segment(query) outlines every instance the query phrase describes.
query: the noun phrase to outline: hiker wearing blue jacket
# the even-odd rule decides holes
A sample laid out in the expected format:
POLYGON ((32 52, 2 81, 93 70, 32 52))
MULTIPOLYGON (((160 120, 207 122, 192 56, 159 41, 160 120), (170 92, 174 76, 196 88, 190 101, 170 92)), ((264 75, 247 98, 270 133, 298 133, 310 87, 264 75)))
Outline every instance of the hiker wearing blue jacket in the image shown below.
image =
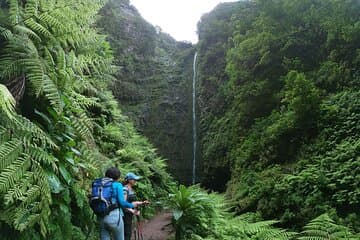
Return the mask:
POLYGON ((124 192, 122 183, 116 181, 120 178, 121 173, 119 169, 115 167, 112 167, 106 170, 105 177, 110 178, 114 180, 112 184, 112 202, 118 204, 116 208, 107 215, 103 217, 98 217, 99 222, 100 226, 100 236, 101 240, 111 240, 111 234, 114 240, 124 240, 124 235, 123 212, 122 208, 128 208, 132 209, 143 204, 143 202, 136 201, 131 203, 125 201, 123 192, 124 192))

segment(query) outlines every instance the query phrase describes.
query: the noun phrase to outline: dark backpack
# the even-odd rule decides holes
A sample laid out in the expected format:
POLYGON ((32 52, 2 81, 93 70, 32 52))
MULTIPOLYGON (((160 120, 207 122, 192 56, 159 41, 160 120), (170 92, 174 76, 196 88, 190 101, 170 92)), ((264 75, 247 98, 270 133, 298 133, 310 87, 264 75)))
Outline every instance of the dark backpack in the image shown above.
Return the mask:
POLYGON ((93 181, 92 184, 91 197, 90 195, 89 203, 91 208, 97 216, 102 217, 106 216, 107 215, 113 210, 119 207, 117 203, 112 203, 112 189, 113 179, 109 178, 98 178, 93 181))

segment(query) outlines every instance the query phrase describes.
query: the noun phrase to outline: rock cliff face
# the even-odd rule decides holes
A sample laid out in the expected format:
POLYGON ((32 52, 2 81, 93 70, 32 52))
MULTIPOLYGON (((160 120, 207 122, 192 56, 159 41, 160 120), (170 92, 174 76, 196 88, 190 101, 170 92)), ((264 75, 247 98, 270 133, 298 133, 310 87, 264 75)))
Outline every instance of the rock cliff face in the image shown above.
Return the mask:
POLYGON ((142 18, 136 9, 125 0, 110 0, 102 10, 98 25, 108 37, 115 54, 115 63, 119 68, 116 74, 116 79, 111 87, 125 114, 133 120, 136 126, 159 150, 162 155, 168 159, 169 169, 177 179, 184 183, 190 183, 191 179, 192 145, 192 68, 193 56, 195 51, 191 44, 183 42, 177 42, 158 28, 151 25, 142 18))
MULTIPOLYGON (((226 183, 230 178, 231 166, 228 157, 230 142, 226 141, 229 137, 228 131, 221 127, 229 125, 227 122, 219 122, 229 108, 229 98, 224 91, 226 83, 229 81, 229 77, 226 73, 226 54, 231 45, 230 39, 235 30, 234 25, 235 21, 232 20, 232 16, 238 11, 239 3, 224 3, 219 5, 210 12, 202 16, 201 20, 198 24, 199 41, 197 46, 199 59, 198 68, 198 100, 199 104, 198 113, 200 121, 198 143, 199 141, 199 153, 201 164, 201 178, 202 183, 205 187, 219 191, 224 191, 226 187, 226 183), (213 135, 217 130, 220 134, 218 135, 213 135)), ((232 128, 230 132, 235 132, 237 128, 232 128)))

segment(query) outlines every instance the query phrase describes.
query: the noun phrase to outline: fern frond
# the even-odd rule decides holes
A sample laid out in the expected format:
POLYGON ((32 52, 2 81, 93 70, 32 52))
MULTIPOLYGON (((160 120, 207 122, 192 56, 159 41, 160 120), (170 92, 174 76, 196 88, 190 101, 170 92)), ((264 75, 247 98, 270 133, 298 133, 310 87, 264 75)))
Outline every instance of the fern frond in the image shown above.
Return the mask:
POLYGON ((24 174, 26 170, 30 165, 30 162, 28 158, 20 157, 0 172, 0 193, 6 192, 9 188, 14 186, 17 180, 19 180, 24 174))
POLYGON ((17 121, 14 122, 14 124, 17 129, 22 136, 29 137, 35 142, 37 142, 37 145, 44 148, 47 147, 54 149, 58 149, 58 146, 52 141, 51 137, 47 135, 44 131, 35 124, 28 119, 26 118, 21 116, 17 116, 17 121))
POLYGON ((5 222, 9 224, 9 225, 13 225, 12 224, 15 219, 16 209, 16 207, 12 205, 11 207, 5 208, 1 213, 3 214, 0 214, 0 220, 5 222))
POLYGON ((35 40, 39 42, 43 41, 41 39, 34 31, 27 27, 26 26, 16 25, 15 27, 14 25, 14 30, 19 33, 22 34, 27 34, 30 38, 35 40))
POLYGON ((7 192, 4 197, 5 203, 5 205, 9 206, 18 200, 24 199, 27 192, 26 189, 31 186, 31 185, 33 182, 33 173, 29 172, 27 172, 21 180, 16 183, 13 188, 10 188, 7 192))
POLYGON ((31 170, 34 174, 34 177, 36 182, 38 186, 41 186, 40 190, 43 201, 47 202, 47 204, 50 204, 52 202, 51 195, 51 191, 47 176, 43 168, 35 164, 33 166, 32 164, 31 170))
POLYGON ((14 115, 15 110, 14 109, 16 102, 12 95, 9 91, 5 85, 0 84, 0 110, 2 110, 8 117, 12 119, 14 115))
POLYGON ((45 27, 39 23, 34 20, 33 18, 30 18, 24 21, 25 25, 31 29, 39 34, 41 34, 46 37, 51 38, 53 37, 52 33, 45 27))
MULTIPOLYGON (((8 129, 7 129, 4 127, 0 125, 0 144, 2 144, 8 140, 8 129)), ((2 120, 1 117, 0 120, 2 120)))
POLYGON ((40 95, 43 89, 45 76, 45 71, 42 64, 40 60, 32 58, 33 59, 25 59, 21 60, 23 61, 27 71, 26 76, 34 87, 35 92, 36 96, 40 95))
POLYGON ((39 7, 39 1, 37 0, 27 0, 25 6, 24 13, 25 11, 25 18, 30 18, 38 15, 39 7))
POLYGON ((39 198, 41 195, 40 187, 36 185, 32 185, 27 191, 25 196, 21 197, 20 200, 22 201, 22 205, 26 206, 30 204, 39 198))
POLYGON ((100 167, 103 163, 104 162, 108 161, 108 158, 104 155, 102 154, 96 149, 89 150, 89 147, 85 144, 83 144, 80 148, 80 149, 82 153, 81 159, 85 159, 84 160, 89 171, 93 172, 93 173, 97 172, 100 167))
POLYGON ((66 67, 66 56, 65 51, 61 48, 59 47, 56 52, 57 52, 57 60, 56 58, 57 68, 58 70, 62 70, 65 71, 66 67))
POLYGON ((62 23, 55 17, 54 17, 47 12, 43 12, 39 17, 39 21, 40 19, 41 23, 45 25, 45 24, 50 26, 57 30, 63 30, 64 28, 62 23))
POLYGON ((45 94, 45 95, 54 109, 57 113, 61 113, 63 109, 62 101, 60 95, 58 88, 54 82, 47 76, 45 75, 44 79, 43 80, 43 90, 45 94))
POLYGON ((17 184, 17 185, 10 189, 8 191, 4 197, 5 202, 4 200, 5 205, 10 205, 14 203, 16 199, 20 199, 20 198, 24 197, 25 190, 23 186, 19 184, 17 184))
POLYGON ((47 47, 45 46, 43 47, 44 51, 44 57, 46 61, 48 66, 53 67, 55 67, 56 66, 55 61, 51 53, 47 47))
POLYGON ((86 205, 87 199, 87 194, 85 190, 77 184, 74 184, 72 191, 73 191, 77 206, 82 209, 84 206, 84 202, 86 205))
POLYGON ((14 25, 19 23, 20 21, 20 12, 18 0, 9 0, 9 15, 10 13, 9 19, 11 24, 14 25))
POLYGON ((335 240, 348 239, 352 235, 350 231, 346 227, 339 225, 335 224, 333 220, 326 214, 323 214, 313 220, 304 227, 304 231, 303 231, 299 234, 303 235, 298 239, 301 240, 330 240, 334 239, 335 240))
POLYGON ((54 172, 56 173, 58 172, 58 168, 57 165, 58 159, 56 158, 51 154, 50 154, 41 148, 32 146, 27 149, 27 152, 32 159, 34 161, 42 165, 43 166, 47 166, 51 167, 54 172))
POLYGON ((78 68, 82 70, 79 70, 84 73, 88 73, 87 74, 91 73, 91 71, 89 67, 89 63, 88 65, 89 59, 88 61, 87 56, 81 55, 79 55, 78 58, 78 68))
POLYGON ((254 223, 248 224, 243 230, 243 232, 251 235, 254 234, 258 233, 265 230, 268 230, 270 226, 276 223, 277 223, 277 221, 273 221, 269 220, 271 221, 262 221, 254 223))
POLYGON ((22 151, 22 143, 20 140, 16 139, 10 141, 3 143, 5 144, 0 145, 0 172, 5 168, 9 166, 12 162, 16 160, 19 155, 22 151))
POLYGON ((74 128, 77 132, 81 138, 82 138, 86 141, 88 141, 92 142, 93 140, 92 129, 92 123, 90 119, 88 118, 84 112, 81 112, 78 117, 72 116, 71 117, 72 124, 74 128))
POLYGON ((291 233, 287 232, 284 230, 282 230, 274 228, 270 228, 262 230, 257 234, 255 235, 258 239, 269 240, 287 240, 292 239, 290 238, 294 236, 298 233, 291 233))
POLYGON ((20 231, 22 231, 29 227, 31 227, 35 225, 40 219, 40 214, 34 214, 39 208, 39 204, 38 202, 34 202, 31 206, 28 206, 28 208, 17 208, 15 214, 13 223, 16 229, 20 231))
POLYGON ((15 78, 22 73, 22 69, 21 71, 22 65, 22 61, 16 60, 11 56, 11 57, 4 55, 0 60, 0 78, 4 79, 7 82, 11 79, 15 78))
POLYGON ((71 95, 74 101, 78 103, 80 107, 81 107, 84 109, 91 107, 97 107, 101 108, 101 104, 99 103, 99 99, 95 97, 87 97, 81 94, 74 92, 72 92, 71 95))
POLYGON ((12 37, 12 32, 8 29, 1 26, 0 27, 0 35, 3 39, 8 40, 12 37))

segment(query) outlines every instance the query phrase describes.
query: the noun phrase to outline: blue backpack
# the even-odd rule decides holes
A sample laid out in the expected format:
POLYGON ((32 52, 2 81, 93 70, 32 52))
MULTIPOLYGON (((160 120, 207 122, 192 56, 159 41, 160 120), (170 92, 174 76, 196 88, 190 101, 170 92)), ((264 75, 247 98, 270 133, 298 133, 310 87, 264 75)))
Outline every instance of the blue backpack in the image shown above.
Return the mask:
POLYGON ((113 210, 119 207, 117 203, 112 203, 112 189, 113 179, 109 178, 97 178, 99 179, 95 179, 92 183, 92 187, 91 194, 89 202, 91 208, 96 215, 100 217, 103 217, 107 215, 113 210))

